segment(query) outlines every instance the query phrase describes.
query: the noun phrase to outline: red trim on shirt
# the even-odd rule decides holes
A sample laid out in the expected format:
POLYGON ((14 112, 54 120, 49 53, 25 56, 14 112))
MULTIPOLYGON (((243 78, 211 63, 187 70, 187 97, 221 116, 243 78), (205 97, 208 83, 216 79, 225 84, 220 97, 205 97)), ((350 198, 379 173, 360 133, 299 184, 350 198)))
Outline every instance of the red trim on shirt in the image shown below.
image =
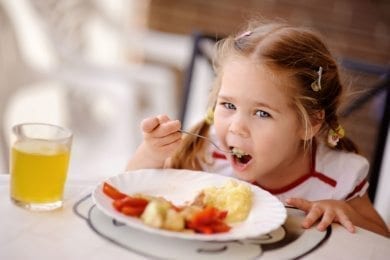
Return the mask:
POLYGON ((293 182, 281 188, 275 189, 271 189, 263 187, 255 182, 252 184, 254 184, 266 190, 272 194, 275 195, 283 193, 288 191, 298 186, 310 178, 317 178, 327 184, 333 187, 337 186, 337 181, 323 174, 318 172, 313 172, 315 173, 309 173, 299 178, 293 182))
POLYGON ((357 193, 362 190, 362 189, 367 182, 366 178, 365 180, 364 178, 354 189, 352 192, 347 195, 346 200, 350 198, 357 193))
POLYGON ((219 159, 224 159, 226 160, 227 158, 224 154, 216 152, 217 151, 213 151, 212 156, 212 158, 219 159))
POLYGON ((268 191, 269 192, 274 195, 282 193, 294 188, 295 187, 304 182, 311 177, 311 173, 309 173, 299 178, 293 182, 283 187, 275 189, 266 188, 255 182, 253 184, 258 186, 263 189, 268 191))
POLYGON ((296 187, 304 182, 310 178, 317 178, 323 182, 333 187, 336 187, 337 183, 337 181, 322 173, 315 171, 315 164, 316 152, 317 148, 315 142, 313 142, 313 147, 312 160, 310 170, 311 171, 307 174, 302 176, 296 180, 289 184, 283 187, 276 189, 271 189, 263 187, 256 182, 252 183, 266 190, 272 194, 275 195, 283 193, 288 191, 296 187))
POLYGON ((315 177, 319 179, 329 185, 333 187, 336 187, 337 183, 337 181, 327 176, 322 173, 318 172, 313 172, 312 175, 312 177, 315 177))

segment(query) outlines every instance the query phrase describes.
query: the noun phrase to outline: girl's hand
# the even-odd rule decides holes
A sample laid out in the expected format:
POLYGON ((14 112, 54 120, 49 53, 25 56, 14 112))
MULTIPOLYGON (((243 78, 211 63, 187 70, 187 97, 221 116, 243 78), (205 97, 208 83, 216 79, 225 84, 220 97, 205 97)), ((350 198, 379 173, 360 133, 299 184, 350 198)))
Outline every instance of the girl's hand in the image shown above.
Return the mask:
POLYGON ((143 120, 141 124, 141 128, 143 132, 144 140, 144 144, 149 153, 153 158, 161 160, 165 160, 173 154, 180 144, 181 138, 181 134, 179 131, 181 127, 181 124, 179 120, 170 120, 168 116, 164 115, 161 115, 156 117, 151 117, 143 120))
POLYGON ((320 221, 318 225, 317 224, 317 229, 321 231, 325 231, 328 226, 334 222, 339 223, 345 227, 349 232, 354 233, 355 231, 355 227, 350 219, 352 219, 355 214, 354 210, 348 203, 344 201, 332 200, 310 201, 304 199, 296 198, 291 198, 286 200, 288 204, 302 210, 306 212, 307 214, 301 225, 305 228, 310 228, 315 222, 320 221))
POLYGON ((171 120, 167 115, 161 115, 156 117, 151 117, 144 119, 141 123, 141 129, 143 133, 143 142, 138 148, 133 158, 129 161, 127 169, 130 170, 144 168, 163 168, 166 160, 174 153, 181 143, 181 132, 179 132, 181 125, 180 120, 171 120))

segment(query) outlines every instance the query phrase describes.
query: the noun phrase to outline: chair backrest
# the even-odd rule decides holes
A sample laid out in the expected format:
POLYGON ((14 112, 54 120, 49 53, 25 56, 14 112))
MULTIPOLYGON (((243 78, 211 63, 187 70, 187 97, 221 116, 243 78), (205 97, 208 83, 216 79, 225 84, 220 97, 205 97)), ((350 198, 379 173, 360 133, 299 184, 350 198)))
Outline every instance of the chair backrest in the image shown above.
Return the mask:
POLYGON ((381 167, 385 159, 384 154, 389 127, 390 111, 390 67, 377 65, 349 59, 341 59, 341 66, 351 74, 358 78, 360 83, 355 80, 355 84, 360 84, 363 91, 359 96, 345 107, 341 113, 341 117, 348 121, 352 128, 358 129, 355 138, 357 140, 363 141, 361 145, 365 156, 371 161, 369 180, 370 181, 369 192, 369 196, 374 201, 376 196, 378 183, 380 176, 385 173, 381 171, 381 167), (363 114, 366 117, 365 122, 361 122, 362 125, 358 126, 356 118, 360 114, 361 119, 363 114), (366 139, 361 137, 370 132, 366 139), (367 130, 367 125, 370 125, 369 130, 367 130))
POLYGON ((193 36, 193 46, 192 53, 186 72, 185 79, 185 83, 183 87, 183 95, 181 113, 181 122, 183 122, 183 127, 186 128, 190 127, 204 118, 207 110, 208 100, 209 93, 213 84, 214 74, 212 67, 212 62, 214 46, 217 39, 210 36, 194 33, 193 36))

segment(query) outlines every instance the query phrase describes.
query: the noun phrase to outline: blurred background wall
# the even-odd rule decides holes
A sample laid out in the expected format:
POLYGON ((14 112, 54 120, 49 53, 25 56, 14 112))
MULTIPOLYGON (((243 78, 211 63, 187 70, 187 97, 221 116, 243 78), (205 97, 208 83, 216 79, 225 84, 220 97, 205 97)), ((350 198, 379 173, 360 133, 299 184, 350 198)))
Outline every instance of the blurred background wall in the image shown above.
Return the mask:
MULTIPOLYGON (((386 140, 378 139, 381 120, 384 114, 385 97, 386 91, 374 91, 383 80, 384 74, 389 72, 390 51, 390 2, 385 0, 311 0, 227 0, 221 1, 199 0, 66 0, 0 0, 0 87, 1 155, 0 172, 7 172, 7 160, 8 138, 11 125, 26 121, 40 121, 64 125, 72 129, 75 135, 70 174, 89 176, 110 176, 123 170, 127 160, 142 138, 138 127, 140 120, 146 116, 165 113, 174 118, 182 116, 184 87, 189 74, 188 67, 192 55, 194 32, 220 38, 238 30, 251 18, 286 21, 294 24, 312 27, 322 33, 331 49, 340 61, 343 81, 352 90, 343 108, 344 114, 342 121, 349 136, 357 142, 362 154, 374 164, 378 143, 385 144, 386 140), (351 104, 362 99, 366 101, 351 109, 351 104)), ((383 166, 379 188, 383 195, 378 198, 381 213, 390 215, 390 202, 381 198, 390 198, 389 189, 383 183, 390 182, 390 166, 383 166)), ((198 73, 191 81, 210 85, 212 74, 198 73)), ((383 161, 389 163, 388 152, 383 161)), ((205 104, 198 100, 198 104, 205 104)))
POLYGON ((182 34, 190 34, 195 30, 220 37, 241 29, 247 20, 253 18, 287 21, 294 24, 310 26, 318 30, 329 40, 328 44, 341 55, 382 64, 388 64, 389 58, 389 38, 390 4, 387 0, 361 0, 357 1, 345 0, 331 0, 327 1, 315 0, 299 0, 295 1, 287 0, 226 0, 222 1, 190 0, 183 1, 177 0, 151 0, 147 20, 148 27, 160 31, 170 32, 182 34))
POLYGON ((124 170, 127 160, 140 140, 139 121, 145 116, 158 113, 166 113, 175 118, 177 111, 175 91, 176 85, 174 72, 165 66, 144 63, 143 33, 146 33, 147 1, 127 0, 68 0, 64 1, 50 0, 0 0, 0 84, 1 158, 0 166, 2 173, 8 171, 8 139, 11 126, 15 123, 37 121, 58 124, 69 127, 74 133, 74 142, 70 173, 88 176, 98 176, 111 175, 124 170))

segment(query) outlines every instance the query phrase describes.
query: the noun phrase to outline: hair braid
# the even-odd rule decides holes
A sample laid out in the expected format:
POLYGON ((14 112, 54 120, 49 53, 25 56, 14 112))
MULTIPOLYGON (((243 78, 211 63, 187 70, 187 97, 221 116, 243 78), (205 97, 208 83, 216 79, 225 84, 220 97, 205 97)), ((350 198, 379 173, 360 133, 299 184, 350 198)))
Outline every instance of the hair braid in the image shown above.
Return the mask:
MULTIPOLYGON (((350 139, 348 137, 344 136, 337 142, 336 146, 332 147, 333 148, 339 150, 343 150, 356 153, 360 153, 357 147, 354 142, 350 139)), ((325 143, 328 143, 328 139, 329 131, 334 130, 332 131, 337 131, 337 129, 340 125, 338 121, 338 116, 334 115, 326 121, 326 124, 328 129, 327 134, 324 135, 325 140, 325 143)))

